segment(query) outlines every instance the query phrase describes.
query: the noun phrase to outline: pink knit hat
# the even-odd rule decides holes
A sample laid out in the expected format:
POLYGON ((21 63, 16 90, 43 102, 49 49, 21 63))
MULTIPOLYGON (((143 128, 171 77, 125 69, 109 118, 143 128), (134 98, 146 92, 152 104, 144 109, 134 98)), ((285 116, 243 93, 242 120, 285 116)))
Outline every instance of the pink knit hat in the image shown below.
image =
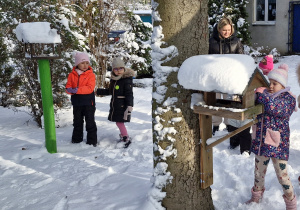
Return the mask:
POLYGON ((280 65, 279 65, 278 69, 275 69, 271 71, 268 75, 268 78, 271 79, 272 79, 280 83, 285 87, 286 87, 288 78, 288 65, 286 64, 282 64, 280 65))
POLYGON ((83 52, 77 52, 75 55, 75 65, 73 66, 76 66, 82 62, 87 61, 90 63, 90 60, 88 54, 83 52))
POLYGON ((268 55, 266 56, 261 60, 259 64, 259 68, 262 70, 264 75, 268 75, 269 72, 272 71, 273 67, 273 55, 268 55))

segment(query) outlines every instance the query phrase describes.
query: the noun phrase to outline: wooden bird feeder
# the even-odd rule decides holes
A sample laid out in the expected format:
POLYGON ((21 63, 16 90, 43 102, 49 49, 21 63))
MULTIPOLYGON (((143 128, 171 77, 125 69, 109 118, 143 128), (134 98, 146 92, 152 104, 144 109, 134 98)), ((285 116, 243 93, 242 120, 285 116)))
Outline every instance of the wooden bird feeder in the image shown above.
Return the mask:
POLYGON ((201 173, 201 188, 205 189, 206 188, 213 184, 213 153, 212 151, 213 147, 235 135, 256 123, 256 116, 263 113, 263 106, 260 104, 255 106, 255 94, 254 90, 259 87, 269 87, 269 82, 265 78, 263 74, 257 69, 256 69, 253 74, 249 81, 249 82, 242 95, 237 95, 239 100, 234 100, 232 101, 220 99, 216 99, 216 92, 204 92, 204 100, 207 105, 203 106, 194 106, 194 112, 199 114, 200 125, 201 149, 200 167, 201 173), (212 137, 212 115, 221 117, 239 120, 253 119, 253 121, 213 142, 212 144, 207 145, 207 140, 212 137), (234 110, 232 108, 238 108, 234 110))
MULTIPOLYGON (((202 91, 198 89, 203 95, 203 100, 206 105, 194 105, 193 107, 194 113, 199 114, 200 136, 201 140, 200 149, 200 156, 201 188, 204 189, 213 184, 213 147, 244 130, 257 122, 255 117, 263 112, 263 107, 261 104, 255 105, 255 89, 259 87, 268 87, 269 83, 260 70, 254 67, 254 70, 245 88, 242 92, 242 94, 229 94, 233 96, 233 100, 223 99, 217 99, 216 96, 221 91, 202 91), (233 119, 240 120, 253 119, 249 123, 222 137, 209 144, 208 141, 212 136, 212 116, 216 116, 233 119)), ((184 71, 185 75, 191 68, 191 72, 195 70, 195 68, 202 65, 201 61, 197 63, 197 57, 195 58, 192 57, 191 62, 194 64, 189 67, 190 64, 186 64, 186 66, 179 70, 178 78, 182 76, 184 71)), ((203 57, 204 61, 208 55, 199 56, 198 62, 203 57)), ((182 85, 184 86, 188 86, 188 82, 184 81, 182 85)), ((240 60, 240 56, 247 56, 245 55, 236 55, 240 60)), ((227 63, 229 70, 231 65, 226 62, 225 66, 227 63)), ((195 74, 190 77, 196 77, 199 75, 195 74)), ((205 66, 206 62, 205 60, 203 65, 205 66)), ((222 92, 222 94, 227 94, 226 92, 222 92)), ((217 81, 209 81, 213 83, 217 81)), ((181 83, 180 78, 178 83, 181 83)), ((202 77, 206 77, 200 74, 202 77)))
POLYGON ((61 54, 60 43, 61 45, 61 40, 58 29, 53 28, 52 24, 45 22, 25 22, 27 23, 22 23, 18 25, 16 29, 16 33, 18 40, 24 44, 23 50, 25 58, 32 59, 44 59, 48 60, 53 59, 59 59, 61 54))

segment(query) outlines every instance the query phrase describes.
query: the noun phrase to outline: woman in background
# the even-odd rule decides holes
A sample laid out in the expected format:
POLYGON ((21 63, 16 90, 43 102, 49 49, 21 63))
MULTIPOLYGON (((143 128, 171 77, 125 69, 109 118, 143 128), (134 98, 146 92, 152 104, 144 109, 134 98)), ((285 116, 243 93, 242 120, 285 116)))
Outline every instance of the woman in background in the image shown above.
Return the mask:
MULTIPOLYGON (((219 22, 214 28, 213 31, 212 36, 209 40, 209 54, 244 54, 243 46, 239 38, 237 38, 235 33, 234 26, 232 20, 228 17, 223 17, 219 22)), ((235 147, 240 146, 240 153, 250 154, 251 138, 250 127, 230 138, 230 144, 229 148, 232 149, 237 148, 235 147)), ((245 120, 243 121, 230 119, 226 119, 227 129, 229 133, 244 125, 251 121, 249 120, 245 120)), ((223 122, 221 117, 213 116, 212 120, 213 122, 213 135, 219 129, 219 125, 223 122)), ((221 93, 216 93, 217 98, 221 98, 221 93)), ((223 97, 231 97, 223 93, 223 97)))

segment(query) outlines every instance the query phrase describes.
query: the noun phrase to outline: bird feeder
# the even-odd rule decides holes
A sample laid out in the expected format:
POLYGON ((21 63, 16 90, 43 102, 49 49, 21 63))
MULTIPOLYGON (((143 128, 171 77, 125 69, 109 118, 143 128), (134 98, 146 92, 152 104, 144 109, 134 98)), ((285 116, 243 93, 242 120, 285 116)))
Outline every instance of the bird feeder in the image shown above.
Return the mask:
POLYGON ((25 41, 24 46, 24 54, 25 58, 32 59, 41 60, 39 59, 44 59, 48 60, 53 59, 59 59, 60 57, 61 52, 60 45, 55 44, 51 43, 26 43, 25 41))
POLYGON ((25 23, 22 23, 18 25, 16 29, 16 33, 18 40, 24 44, 24 54, 25 58, 38 60, 43 59, 49 60, 52 59, 56 59, 60 58, 60 52, 61 54, 60 46, 61 40, 59 35, 57 29, 51 28, 51 24, 47 22, 29 22, 25 23))
POLYGON ((56 59, 60 58, 60 50, 59 45, 61 41, 60 37, 56 29, 51 29, 50 23, 46 22, 32 22, 30 23, 22 23, 18 25, 16 29, 16 33, 18 40, 24 44, 24 54, 25 58, 38 60, 39 73, 42 98, 43 112, 44 119, 45 137, 47 151, 50 153, 57 153, 56 140, 55 122, 54 113, 53 100, 51 80, 51 76, 49 60, 52 59, 56 59))
POLYGON ((179 83, 185 88, 200 91, 203 95, 203 103, 197 104, 193 106, 194 113, 199 114, 200 138, 201 138, 200 153, 201 188, 205 189, 213 184, 213 147, 244 130, 257 122, 255 117, 263 112, 263 107, 261 104, 255 105, 255 89, 259 87, 269 87, 269 82, 258 68, 257 70, 254 60, 250 56, 244 55, 200 55, 189 58, 180 67, 178 75, 179 83), (216 116, 238 120, 253 119, 249 123, 222 137, 209 144, 208 141, 212 136, 212 116, 216 116), (216 97, 217 94, 223 94, 224 98, 222 99, 216 97), (231 100, 226 98, 228 94, 232 96, 231 100))

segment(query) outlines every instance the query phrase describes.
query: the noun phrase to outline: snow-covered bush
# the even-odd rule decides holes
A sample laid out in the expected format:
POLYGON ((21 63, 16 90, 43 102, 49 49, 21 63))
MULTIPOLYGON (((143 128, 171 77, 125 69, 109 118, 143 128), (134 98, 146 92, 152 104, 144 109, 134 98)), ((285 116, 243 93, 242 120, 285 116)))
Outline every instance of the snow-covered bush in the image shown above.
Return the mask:
POLYGON ((4 107, 6 107, 14 103, 17 90, 20 83, 19 80, 19 75, 15 74, 13 66, 10 64, 9 51, 7 46, 8 44, 6 39, 3 35, 2 31, 0 31, 0 105, 4 107))
POLYGON ((256 44, 253 44, 253 46, 250 46, 244 45, 244 53, 253 57, 254 58, 256 63, 259 63, 262 57, 266 55, 273 55, 273 62, 276 63, 279 61, 279 57, 281 56, 279 52, 278 52, 276 48, 273 48, 271 51, 268 47, 260 46, 256 46, 256 44))
POLYGON ((128 11, 127 13, 129 20, 129 22, 131 29, 120 36, 120 40, 115 44, 111 48, 111 59, 116 56, 121 56, 127 65, 136 71, 137 71, 137 77, 141 78, 146 77, 151 77, 153 73, 151 63, 151 37, 153 29, 152 24, 143 22, 139 16, 132 13, 128 11))
MULTIPOLYGON (((60 107, 67 105, 68 97, 65 92, 65 81, 69 72, 71 71, 73 62, 71 54, 74 50, 83 50, 84 40, 80 34, 80 29, 71 21, 76 13, 62 5, 54 4, 45 4, 39 1, 35 2, 26 2, 14 0, 1 0, 0 3, 1 13, 0 24, 5 30, 5 42, 11 47, 7 50, 10 55, 9 63, 5 64, 11 67, 12 71, 11 75, 18 75, 18 83, 15 87, 16 94, 12 94, 8 91, 5 92, 7 105, 20 106, 29 106, 29 113, 41 128, 42 124, 42 119, 43 113, 40 86, 38 75, 38 67, 37 60, 25 59, 22 48, 24 44, 17 40, 15 32, 15 29, 19 23, 28 22, 50 22, 52 27, 57 29, 59 31, 62 38, 61 53, 61 59, 53 60, 50 61, 51 76, 53 91, 53 99, 55 111, 60 107)), ((36 55, 40 53, 36 48, 36 55)), ((4 91, 5 87, 1 84, 1 87, 4 91)))

